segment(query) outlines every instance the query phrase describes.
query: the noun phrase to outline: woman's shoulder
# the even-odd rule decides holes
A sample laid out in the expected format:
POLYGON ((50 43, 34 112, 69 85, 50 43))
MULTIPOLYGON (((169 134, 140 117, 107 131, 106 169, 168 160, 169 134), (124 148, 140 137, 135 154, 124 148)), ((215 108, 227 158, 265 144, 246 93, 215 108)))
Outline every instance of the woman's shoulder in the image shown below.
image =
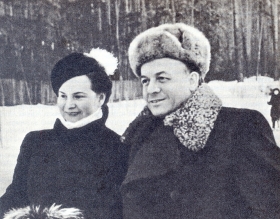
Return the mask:
POLYGON ((54 130, 52 129, 48 129, 44 130, 38 130, 32 131, 26 134, 25 138, 23 139, 28 140, 32 140, 41 139, 39 140, 47 139, 54 136, 54 130))
POLYGON ((105 125, 103 129, 102 136, 103 136, 108 139, 118 141, 120 141, 120 135, 113 130, 106 126, 105 125))

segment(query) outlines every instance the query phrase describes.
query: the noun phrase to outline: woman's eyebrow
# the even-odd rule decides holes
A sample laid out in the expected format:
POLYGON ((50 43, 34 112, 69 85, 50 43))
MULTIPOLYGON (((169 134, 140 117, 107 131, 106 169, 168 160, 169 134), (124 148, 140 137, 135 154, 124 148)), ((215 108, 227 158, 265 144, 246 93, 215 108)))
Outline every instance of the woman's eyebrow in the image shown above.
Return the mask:
POLYGON ((84 92, 79 91, 79 92, 72 93, 75 94, 82 94, 86 95, 86 93, 84 92))

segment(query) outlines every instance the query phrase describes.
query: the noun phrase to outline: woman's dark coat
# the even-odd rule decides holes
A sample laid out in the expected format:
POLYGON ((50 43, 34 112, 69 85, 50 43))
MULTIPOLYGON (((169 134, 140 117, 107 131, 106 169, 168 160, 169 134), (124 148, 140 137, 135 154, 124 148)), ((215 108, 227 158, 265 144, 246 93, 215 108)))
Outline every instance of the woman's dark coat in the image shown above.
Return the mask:
POLYGON ((164 125, 161 118, 151 118, 152 124, 145 124, 145 121, 135 120, 130 127, 132 134, 127 136, 126 141, 132 145, 130 155, 128 172, 122 187, 124 218, 129 219, 225 219, 235 219, 239 218, 254 219, 260 218, 267 219, 273 219, 280 218, 280 151, 276 144, 271 130, 268 123, 262 115, 256 111, 223 107, 219 114, 214 127, 204 148, 198 152, 190 151, 180 143, 173 133, 172 127, 164 125))
POLYGON ((1 219, 4 212, 12 208, 22 207, 33 204, 44 206, 49 206, 54 203, 58 204, 62 204, 62 207, 75 207, 84 211, 86 218, 94 219, 111 218, 122 218, 122 209, 119 188, 124 176, 126 168, 126 154, 117 134, 105 126, 106 115, 103 118, 95 121, 83 127, 74 129, 66 129, 58 119, 52 130, 48 130, 32 132, 27 135, 23 141, 14 174, 12 184, 7 188, 6 193, 0 198, 0 207, 1 219))

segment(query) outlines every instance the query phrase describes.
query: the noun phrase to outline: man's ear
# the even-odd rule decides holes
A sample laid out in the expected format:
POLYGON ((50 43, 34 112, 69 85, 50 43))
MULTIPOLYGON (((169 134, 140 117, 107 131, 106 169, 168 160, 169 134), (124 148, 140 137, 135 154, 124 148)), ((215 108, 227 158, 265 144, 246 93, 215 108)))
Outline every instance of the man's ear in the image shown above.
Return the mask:
POLYGON ((190 89, 191 91, 195 91, 196 89, 199 85, 200 76, 199 73, 198 73, 194 71, 190 73, 189 77, 189 81, 190 89))

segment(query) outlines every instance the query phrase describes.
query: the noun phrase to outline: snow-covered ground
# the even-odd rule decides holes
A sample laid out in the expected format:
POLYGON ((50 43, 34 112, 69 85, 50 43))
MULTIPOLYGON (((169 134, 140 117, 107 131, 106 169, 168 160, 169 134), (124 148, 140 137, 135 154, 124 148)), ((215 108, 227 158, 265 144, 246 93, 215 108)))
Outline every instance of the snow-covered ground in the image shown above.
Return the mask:
MULTIPOLYGON (((6 188, 11 183, 14 168, 21 143, 25 135, 32 130, 51 129, 59 112, 56 106, 34 105, 19 105, 21 106, 7 107, 0 107, 0 138, 1 142, 0 149, 0 196, 4 193, 6 188)), ((254 109, 260 111, 271 124, 270 117, 270 107, 267 103, 271 97, 268 96, 269 88, 280 87, 280 82, 274 82, 273 79, 265 77, 258 77, 257 81, 255 76, 240 83, 234 81, 230 82, 216 81, 209 82, 209 85, 222 100, 224 106, 229 106, 233 107, 254 109)), ((122 134, 131 121, 137 116, 145 104, 144 100, 134 100, 132 101, 124 101, 112 103, 109 103, 110 112, 107 122, 107 126, 120 134, 122 134)), ((280 130, 274 132, 277 143, 280 147, 280 130)))

